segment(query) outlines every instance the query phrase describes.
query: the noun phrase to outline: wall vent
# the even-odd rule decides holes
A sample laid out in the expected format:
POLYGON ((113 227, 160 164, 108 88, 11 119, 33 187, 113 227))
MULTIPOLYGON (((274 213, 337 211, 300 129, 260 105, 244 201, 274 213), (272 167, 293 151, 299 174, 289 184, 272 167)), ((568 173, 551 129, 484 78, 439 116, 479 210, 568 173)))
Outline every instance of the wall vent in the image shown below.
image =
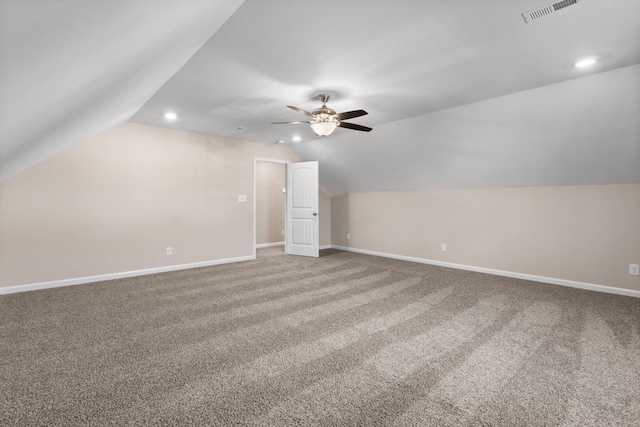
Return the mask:
POLYGON ((526 23, 536 20, 558 11, 567 7, 572 6, 585 1, 583 0, 563 0, 552 3, 550 3, 532 10, 522 13, 522 15, 526 23))

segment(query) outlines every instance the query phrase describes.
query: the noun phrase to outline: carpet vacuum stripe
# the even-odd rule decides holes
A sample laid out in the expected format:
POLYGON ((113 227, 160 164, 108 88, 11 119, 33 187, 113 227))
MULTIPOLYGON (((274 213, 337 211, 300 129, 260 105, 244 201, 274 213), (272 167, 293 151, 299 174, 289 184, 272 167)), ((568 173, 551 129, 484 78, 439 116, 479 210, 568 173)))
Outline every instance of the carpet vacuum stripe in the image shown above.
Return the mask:
POLYGON ((528 358, 534 356, 536 350, 551 328, 557 324, 561 316, 560 309, 557 305, 548 303, 535 303, 518 313, 506 326, 499 330, 486 342, 470 353, 461 365, 453 369, 442 378, 428 395, 413 404, 395 423, 399 426, 423 422, 429 417, 425 415, 425 407, 440 405, 444 407, 455 407, 456 411, 442 411, 437 421, 447 425, 467 425, 472 424, 480 406, 485 406, 500 400, 500 393, 505 382, 515 375, 528 358))
MULTIPOLYGON (((380 331, 401 323, 427 311, 451 293, 452 289, 448 288, 425 297, 398 310, 343 329, 311 342, 306 342, 272 353, 267 354, 248 363, 240 365, 229 371, 221 372, 190 384, 180 393, 184 398, 176 401, 174 396, 168 398, 172 404, 177 404, 187 408, 223 394, 222 387, 228 387, 235 381, 249 382, 264 380, 309 363, 329 353, 343 348, 380 331)), ((415 278, 405 281, 410 286, 417 284, 419 279, 415 278)))

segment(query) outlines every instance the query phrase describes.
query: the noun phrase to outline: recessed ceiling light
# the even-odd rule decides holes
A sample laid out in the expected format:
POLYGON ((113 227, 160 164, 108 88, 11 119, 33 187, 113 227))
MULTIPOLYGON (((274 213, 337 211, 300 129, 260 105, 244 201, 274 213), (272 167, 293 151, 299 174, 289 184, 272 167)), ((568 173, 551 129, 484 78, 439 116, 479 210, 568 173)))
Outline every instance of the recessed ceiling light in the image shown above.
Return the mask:
POLYGON ((301 141, 301 137, 297 135, 296 135, 292 137, 292 141, 295 142, 299 142, 301 141))
POLYGON ((164 118, 168 120, 173 120, 177 119, 177 114, 172 112, 168 112, 164 114, 164 118))
POLYGON ((574 63, 575 67, 579 68, 583 68, 588 67, 596 63, 596 59, 594 58, 584 58, 574 63))

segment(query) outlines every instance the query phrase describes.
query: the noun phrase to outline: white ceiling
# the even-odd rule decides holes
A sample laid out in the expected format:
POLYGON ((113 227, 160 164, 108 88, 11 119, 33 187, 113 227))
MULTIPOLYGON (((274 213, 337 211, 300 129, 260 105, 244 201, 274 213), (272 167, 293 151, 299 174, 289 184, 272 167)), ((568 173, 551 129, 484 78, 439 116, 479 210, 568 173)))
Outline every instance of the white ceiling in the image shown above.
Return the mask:
MULTIPOLYGON (((271 143, 283 139, 302 160, 321 160, 321 181, 332 192, 468 187, 606 183, 640 180, 640 129, 632 115, 640 112, 636 92, 640 78, 640 59, 640 0, 599 1, 587 0, 526 24, 520 13, 546 4, 537 0, 378 0, 266 0, 214 2, 206 1, 142 1, 114 2, 70 0, 55 2, 1 0, 3 15, 10 4, 14 17, 8 24, 24 38, 1 42, 2 55, 18 65, 0 71, 11 78, 9 102, 2 102, 2 112, 12 114, 12 120, 0 119, 4 160, 11 161, 34 145, 63 147, 46 133, 74 127, 67 124, 76 119, 88 129, 66 131, 66 147, 125 120, 271 143), (338 128, 332 136, 319 140, 307 125, 270 125, 272 121, 305 120, 304 116, 285 107, 292 104, 310 111, 320 105, 314 97, 321 93, 331 94, 330 107, 340 112, 363 108, 370 114, 350 121, 375 128, 370 134, 338 128), (602 146, 602 136, 611 130, 611 121, 599 120, 600 111, 586 110, 573 94, 595 86, 593 93, 601 108, 626 109, 617 119, 615 136, 622 140, 617 146, 602 146), (571 126, 588 116, 590 129, 568 134, 557 114, 567 113, 571 126), (598 56, 598 63, 590 70, 576 70, 572 62, 584 56, 598 56), (92 122, 84 118, 86 108, 98 109, 105 104, 113 107, 92 122), (529 121, 528 117, 537 117, 536 131, 513 142, 529 121), (135 101, 113 97, 116 90, 136 93, 135 101), (75 83, 78 78, 94 84, 107 80, 98 90, 75 83), (168 122, 162 117, 165 111, 176 111, 179 120, 168 122), (502 137, 494 138, 496 120, 501 124, 502 137), (56 67, 57 73, 41 82, 46 72, 56 67), (577 86, 556 85, 577 78, 577 86), (545 115, 537 116, 538 105, 545 105, 545 115), (548 86, 552 89, 531 93, 531 89, 548 86), (294 135, 302 137, 302 143, 291 143, 294 135), (512 114, 503 124, 499 114, 512 114), (568 153, 558 155, 560 143, 568 153), (621 95, 615 100, 607 90, 621 95), (555 92, 563 94, 555 103, 555 92)), ((7 85, 2 83, 3 99, 7 85)))

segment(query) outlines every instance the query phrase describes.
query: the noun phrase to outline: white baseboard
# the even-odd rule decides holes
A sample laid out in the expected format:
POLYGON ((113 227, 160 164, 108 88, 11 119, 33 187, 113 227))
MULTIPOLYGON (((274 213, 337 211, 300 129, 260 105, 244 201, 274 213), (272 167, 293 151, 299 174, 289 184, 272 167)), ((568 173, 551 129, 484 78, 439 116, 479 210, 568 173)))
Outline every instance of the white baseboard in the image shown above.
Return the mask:
MULTIPOLYGON (((276 243, 256 244, 256 248, 262 248, 276 246, 284 245, 286 243, 284 242, 276 242, 276 243)), ((324 246, 319 246, 319 250, 331 249, 332 247, 332 245, 322 245, 324 246)))
POLYGON ((256 244, 255 248, 263 248, 277 246, 281 246, 285 244, 284 240, 283 242, 268 243, 260 244, 256 244))
MULTIPOLYGON (((544 283, 565 286, 594 291, 634 297, 640 298, 640 291, 568 280, 493 269, 419 258, 360 249, 335 245, 325 245, 320 247, 321 250, 333 248, 340 250, 426 264, 477 272, 539 282, 544 283)), ((43 289, 83 284, 136 276, 188 269, 251 260, 255 260, 255 255, 247 256, 170 266, 146 269, 69 279, 5 287, 0 287, 0 295, 43 289)))
POLYGON ((239 257, 177 265, 145 269, 116 273, 53 281, 4 287, 0 287, 0 295, 28 291, 51 288, 83 284, 130 277, 180 270, 194 268, 210 266, 221 264, 231 263, 257 259, 252 254, 251 256, 239 257))
POLYGON ((640 291, 595 284, 548 277, 514 272, 459 264, 446 262, 392 254, 341 246, 332 245, 331 248, 352 252, 383 257, 426 264, 477 272, 520 279, 550 284, 565 286, 594 291, 640 298, 640 291))

